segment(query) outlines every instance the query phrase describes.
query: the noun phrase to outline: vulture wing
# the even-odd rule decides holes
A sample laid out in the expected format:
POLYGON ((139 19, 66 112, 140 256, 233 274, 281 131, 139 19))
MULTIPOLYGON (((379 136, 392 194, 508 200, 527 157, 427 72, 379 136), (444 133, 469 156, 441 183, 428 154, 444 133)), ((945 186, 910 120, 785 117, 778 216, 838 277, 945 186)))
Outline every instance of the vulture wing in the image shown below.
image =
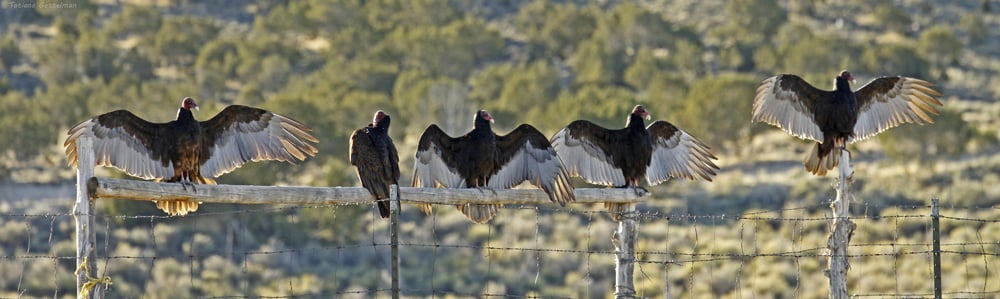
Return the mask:
POLYGON ((765 122, 780 128, 792 135, 800 138, 819 142, 823 142, 824 136, 820 128, 816 123, 815 118, 820 103, 828 100, 832 96, 832 92, 818 89, 809 84, 797 75, 784 74, 764 79, 758 87, 752 109, 752 122, 765 122))
POLYGON ((496 136, 496 143, 499 150, 498 159, 499 171, 493 175, 488 183, 488 187, 504 189, 512 187, 526 181, 544 190, 552 201, 564 206, 567 201, 575 201, 571 179, 569 174, 564 168, 561 160, 545 136, 535 128, 527 124, 523 124, 505 136, 496 136))
MULTIPOLYGON (((374 196, 376 200, 384 200, 390 197, 390 186, 396 183, 399 177, 398 164, 394 162, 399 160, 397 156, 394 160, 391 156, 390 158, 388 149, 379 149, 373 141, 371 136, 368 132, 366 127, 355 131, 351 137, 349 153, 350 163, 356 167, 357 174, 361 181, 363 186, 374 196)), ((389 203, 386 201, 378 201, 378 206, 381 217, 385 218, 389 216, 389 203)))
POLYGON ((718 160, 711 152, 709 147, 686 132, 665 121, 655 121, 647 127, 652 143, 653 148, 651 161, 646 173, 646 178, 650 185, 655 185, 676 177, 692 179, 700 178, 711 182, 719 167, 711 160, 718 160))
POLYGON ((551 140, 551 144, 562 160, 570 175, 581 177, 589 183, 610 186, 625 186, 626 182, 622 169, 623 165, 616 165, 612 147, 616 144, 621 144, 624 134, 616 134, 617 131, 607 129, 586 120, 577 120, 555 134, 551 140))
POLYGON ((87 138, 92 138, 95 155, 96 166, 108 166, 120 169, 129 175, 145 179, 164 179, 171 178, 174 174, 174 169, 169 157, 177 154, 176 144, 170 143, 174 138, 167 137, 175 133, 169 123, 150 123, 125 110, 117 110, 92 118, 77 125, 68 131, 68 136, 64 143, 65 151, 69 165, 77 167, 77 140, 82 137, 87 138))
POLYGON ((201 122, 203 137, 200 158, 200 170, 203 177, 216 177, 234 170, 249 161, 274 160, 294 163, 316 154, 318 150, 309 142, 318 143, 317 139, 308 133, 311 129, 298 121, 261 109, 237 105, 231 105, 209 120, 201 122))
POLYGON ((398 152, 395 146, 390 137, 384 135, 386 147, 386 151, 387 155, 383 157, 383 163, 384 171, 388 174, 391 179, 391 182, 398 185, 398 181, 401 175, 399 167, 399 159, 398 152))
MULTIPOLYGON (((458 160, 456 156, 464 145, 463 139, 450 137, 436 125, 432 124, 424 132, 419 141, 415 159, 414 172, 411 185, 415 187, 434 188, 440 187, 451 188, 464 188, 465 180, 458 171, 458 160)), ((426 214, 430 214, 432 205, 424 203, 417 206, 426 214)))
POLYGON ((453 188, 464 188, 465 180, 458 171, 458 160, 456 155, 464 144, 460 138, 453 138, 444 133, 437 125, 431 124, 424 132, 419 141, 416 155, 412 185, 414 187, 434 188, 438 187, 453 188))
POLYGON ((861 141, 888 129, 907 123, 925 124, 934 122, 929 113, 937 116, 938 112, 934 106, 943 106, 934 96, 942 96, 939 92, 931 88, 934 84, 918 79, 906 77, 881 77, 870 82, 856 91, 855 95, 858 102, 859 112, 858 119, 854 129, 854 136, 849 142, 861 141))

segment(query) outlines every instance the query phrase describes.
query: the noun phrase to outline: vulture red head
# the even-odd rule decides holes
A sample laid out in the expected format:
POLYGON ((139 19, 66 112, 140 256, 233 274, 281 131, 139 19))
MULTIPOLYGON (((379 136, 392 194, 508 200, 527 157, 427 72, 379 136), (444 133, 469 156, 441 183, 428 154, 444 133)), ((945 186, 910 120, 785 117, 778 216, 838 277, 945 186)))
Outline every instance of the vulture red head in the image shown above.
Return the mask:
POLYGON ((491 122, 489 123, 494 123, 494 119, 487 111, 483 110, 479 110, 477 113, 477 115, 476 119, 481 119, 487 121, 491 122))
POLYGON ((847 81, 853 84, 857 82, 855 80, 849 71, 845 70, 843 70, 839 75, 838 77, 847 81))
POLYGON ((185 97, 182 102, 181 108, 188 110, 194 109, 195 111, 199 110, 198 106, 193 99, 189 97, 185 97))
POLYGON ((651 117, 647 110, 641 105, 636 105, 632 111, 630 115, 634 115, 646 120, 650 120, 652 118, 651 117))
POLYGON ((385 111, 379 110, 375 112, 372 122, 373 126, 378 126, 380 122, 388 116, 389 115, 384 112, 385 111))

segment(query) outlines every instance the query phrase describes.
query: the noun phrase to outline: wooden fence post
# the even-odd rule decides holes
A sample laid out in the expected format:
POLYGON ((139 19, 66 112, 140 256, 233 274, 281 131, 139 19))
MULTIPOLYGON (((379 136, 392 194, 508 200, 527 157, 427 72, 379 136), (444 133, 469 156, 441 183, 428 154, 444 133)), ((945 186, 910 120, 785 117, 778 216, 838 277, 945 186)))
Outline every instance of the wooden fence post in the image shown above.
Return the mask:
POLYGON ((932 208, 931 215, 932 219, 933 257, 933 269, 934 291, 934 298, 938 299, 942 298, 942 284, 941 261, 940 234, 940 229, 939 220, 940 216, 939 211, 939 200, 936 198, 932 198, 932 208))
POLYGON ((96 236, 93 227, 94 223, 93 208, 94 203, 91 199, 88 184, 89 179, 94 176, 95 158, 93 147, 93 141, 89 138, 80 138, 77 142, 77 153, 78 157, 76 187, 76 200, 73 211, 75 221, 76 267, 77 298, 88 299, 101 297, 101 283, 96 278, 96 236))
POLYGON ((637 233, 635 219, 635 203, 625 204, 623 211, 619 217, 619 226, 613 237, 613 241, 616 248, 616 265, 615 294, 615 298, 634 298, 636 295, 633 278, 634 270, 635 251, 636 237, 637 233))
POLYGON ((849 218, 849 206, 852 196, 850 188, 853 181, 853 171, 850 160, 850 153, 843 148, 839 164, 839 175, 836 198, 831 205, 834 217, 831 231, 828 241, 828 268, 825 272, 829 279, 830 287, 829 298, 842 299, 850 298, 847 286, 847 272, 850 267, 848 259, 848 248, 850 240, 856 226, 849 218))
POLYGON ((391 293, 393 299, 400 299, 399 269, 400 265, 398 245, 399 246, 398 236, 399 228, 399 217, 400 209, 398 185, 394 184, 390 186, 390 229, 391 263, 391 293))

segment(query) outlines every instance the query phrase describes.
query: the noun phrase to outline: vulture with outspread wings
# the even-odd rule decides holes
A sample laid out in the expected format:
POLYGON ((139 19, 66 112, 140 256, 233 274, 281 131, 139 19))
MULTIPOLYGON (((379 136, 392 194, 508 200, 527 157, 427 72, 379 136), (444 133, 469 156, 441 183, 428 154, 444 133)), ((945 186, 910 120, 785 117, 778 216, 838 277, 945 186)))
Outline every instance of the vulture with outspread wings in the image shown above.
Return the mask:
MULTIPOLYGON (((455 138, 449 136, 436 125, 430 125, 421 136, 417 150, 412 186, 417 187, 475 188, 508 189, 526 181, 541 188, 548 195, 549 199, 562 205, 575 200, 572 183, 558 156, 544 135, 530 125, 523 124, 506 135, 496 135, 491 128, 493 118, 487 111, 481 110, 476 113, 474 121, 474 129, 466 135, 455 138)), ((495 216, 500 205, 494 204, 461 204, 456 207, 471 220, 478 223, 485 223, 495 216)), ((429 205, 423 204, 422 209, 429 213, 429 205)))
MULTIPOLYGON (((650 118, 648 111, 641 105, 636 105, 628 117, 625 128, 613 130, 605 128, 586 120, 576 120, 552 136, 551 143, 565 164, 571 175, 581 177, 589 183, 614 187, 632 187, 638 195, 646 191, 638 185, 644 180, 652 186, 674 178, 701 179, 711 181, 719 168, 712 160, 717 159, 711 152, 709 147, 686 132, 665 121, 655 121, 646 128, 643 121, 650 118)), ((606 203, 612 219, 617 221, 624 205, 620 204, 606 203)))
POLYGON ((845 69, 835 79, 834 91, 822 90, 814 87, 796 75, 785 74, 767 78, 759 85, 753 105, 752 122, 764 122, 776 126, 796 137, 817 142, 816 147, 808 153, 803 162, 808 172, 822 176, 839 164, 839 156, 831 153, 834 148, 845 149, 846 144, 866 139, 891 128, 907 123, 925 124, 934 122, 929 114, 938 115, 936 107, 943 105, 936 98, 942 94, 931 88, 933 84, 923 80, 901 76, 876 78, 856 91, 851 90, 850 84, 855 78, 845 69))
MULTIPOLYGON (((317 139, 309 134, 310 129, 301 123, 290 118, 261 109, 237 105, 229 106, 209 120, 200 122, 194 119, 192 111, 199 107, 192 98, 184 98, 175 120, 165 123, 155 123, 147 121, 126 110, 118 110, 96 116, 69 129, 64 145, 68 163, 75 168, 77 164, 77 141, 81 138, 92 138, 96 165, 117 168, 132 176, 169 182, 180 182, 193 187, 193 183, 214 184, 213 178, 232 171, 250 161, 273 160, 295 163, 316 154, 318 150, 310 143, 318 143, 317 139)), ((184 215, 197 210, 200 203, 186 200, 164 200, 156 202, 157 207, 171 215, 184 215)))

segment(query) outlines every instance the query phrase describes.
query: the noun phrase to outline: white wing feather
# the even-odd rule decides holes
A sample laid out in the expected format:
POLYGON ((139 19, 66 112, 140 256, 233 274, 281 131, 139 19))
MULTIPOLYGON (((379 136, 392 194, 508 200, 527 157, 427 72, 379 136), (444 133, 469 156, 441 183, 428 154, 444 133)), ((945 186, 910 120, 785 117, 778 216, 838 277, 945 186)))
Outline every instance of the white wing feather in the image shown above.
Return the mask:
POLYGON ((436 188, 438 187, 451 188, 464 188, 466 184, 464 180, 456 170, 447 166, 441 156, 441 151, 435 144, 431 144, 430 148, 425 151, 418 151, 416 154, 412 187, 436 188))
POLYGON ((762 81, 757 90, 752 109, 752 122, 764 122, 780 128, 794 136, 804 139, 822 142, 824 136, 818 125, 814 121, 812 115, 808 114, 808 109, 802 105, 801 101, 797 99, 798 95, 792 90, 787 90, 780 87, 780 81, 778 75, 762 81))
MULTIPOLYGON (((80 138, 91 138, 93 142, 96 166, 104 166, 117 168, 132 176, 149 180, 171 178, 174 174, 174 167, 169 161, 165 165, 152 157, 141 142, 121 127, 109 128, 99 125, 93 118, 77 125, 71 130, 67 140, 76 140, 80 138)), ((66 150, 71 154, 71 164, 75 164, 76 148, 66 150)), ((73 141, 71 146, 76 146, 73 141)))
POLYGON ((711 153, 706 145, 696 139, 686 132, 678 129, 674 135, 669 137, 651 136, 653 143, 652 158, 646 174, 647 181, 651 185, 656 185, 675 177, 694 179, 699 178, 710 181, 716 174, 714 170, 719 168, 711 160, 715 158, 711 153))
POLYGON ((867 105, 860 107, 858 118, 854 128, 854 136, 848 141, 852 143, 864 140, 884 131, 905 123, 928 124, 933 122, 933 118, 928 113, 936 115, 940 113, 933 106, 942 106, 941 102, 933 97, 942 95, 929 87, 933 85, 927 81, 906 77, 902 77, 892 88, 885 92, 873 94, 867 105))
POLYGON ((217 177, 232 171, 250 161, 274 160, 294 163, 305 159, 306 155, 311 155, 315 153, 315 149, 297 136, 310 136, 290 123, 295 121, 271 112, 270 117, 265 117, 260 120, 251 122, 237 122, 230 125, 226 132, 220 136, 212 146, 212 155, 199 167, 202 177, 217 177), (311 153, 304 152, 300 149, 308 150, 313 149, 311 153))
POLYGON ((569 174, 573 176, 579 176, 589 183, 608 186, 622 186, 627 185, 622 170, 612 165, 609 156, 601 149, 585 139, 578 139, 571 136, 568 129, 564 128, 552 137, 551 143, 569 174))

